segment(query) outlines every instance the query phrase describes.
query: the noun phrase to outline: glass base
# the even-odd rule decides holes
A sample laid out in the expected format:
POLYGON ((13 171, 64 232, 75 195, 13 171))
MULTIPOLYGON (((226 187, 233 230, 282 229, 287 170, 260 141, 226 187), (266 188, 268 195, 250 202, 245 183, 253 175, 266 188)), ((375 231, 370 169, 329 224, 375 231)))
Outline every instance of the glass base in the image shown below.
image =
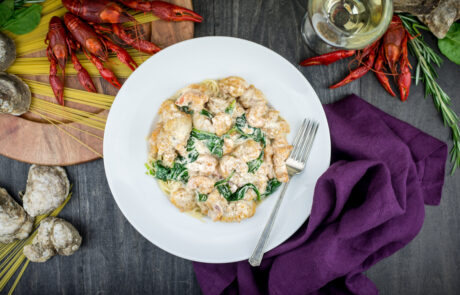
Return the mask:
POLYGON ((302 38, 305 44, 312 50, 317 54, 323 54, 338 50, 340 49, 330 45, 325 42, 318 36, 313 27, 307 11, 302 21, 301 26, 301 32, 302 38))

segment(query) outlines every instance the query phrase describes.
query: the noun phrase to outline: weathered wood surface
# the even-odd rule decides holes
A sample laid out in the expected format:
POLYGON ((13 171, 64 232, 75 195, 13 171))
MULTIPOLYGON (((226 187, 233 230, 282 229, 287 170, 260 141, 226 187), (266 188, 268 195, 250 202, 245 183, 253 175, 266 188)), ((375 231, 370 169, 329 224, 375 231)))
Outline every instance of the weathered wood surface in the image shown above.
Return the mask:
MULTIPOLYGON (((15 294, 201 294, 194 275, 191 262, 173 256, 161 250, 144 239, 125 219, 113 200, 105 178, 102 159, 91 163, 67 167, 74 189, 74 196, 61 215, 76 225, 83 235, 84 241, 81 250, 71 257, 56 257, 44 264, 30 264, 15 294)), ((460 289, 460 213, 460 170, 453 176, 447 176, 441 206, 427 208, 425 223, 419 235, 405 248, 371 268, 367 273, 376 284, 382 294, 457 294, 460 289)), ((194 0, 194 8, 207 19, 204 23, 195 26, 196 36, 223 35, 245 38, 267 46, 285 57, 294 64, 313 54, 302 43, 299 33, 299 28, 307 1, 274 0, 226 1, 194 0)), ((413 87, 408 101, 403 103, 387 95, 373 75, 369 75, 345 87, 330 91, 327 86, 341 79, 347 72, 347 60, 327 67, 313 67, 300 69, 314 87, 323 103, 333 102, 353 92, 360 95, 372 104, 438 138, 451 144, 449 130, 445 128, 430 98, 424 99, 422 86, 413 87)), ((5 186, 12 195, 24 188, 29 165, 0 157, 0 186, 5 186)), ((460 113, 460 84, 458 80, 460 68, 446 59, 440 74, 440 84, 452 97, 455 110, 460 113)), ((430 44, 435 45, 433 38, 427 38, 430 44)))

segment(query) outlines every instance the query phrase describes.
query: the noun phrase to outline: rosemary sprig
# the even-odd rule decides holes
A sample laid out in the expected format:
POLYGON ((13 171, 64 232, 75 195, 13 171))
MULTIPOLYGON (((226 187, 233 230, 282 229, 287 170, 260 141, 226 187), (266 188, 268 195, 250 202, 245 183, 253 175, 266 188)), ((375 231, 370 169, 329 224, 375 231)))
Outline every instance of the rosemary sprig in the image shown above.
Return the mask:
POLYGON ((440 56, 425 42, 421 36, 419 29, 428 30, 428 28, 424 26, 413 16, 405 14, 399 14, 400 19, 410 35, 415 36, 409 43, 409 48, 412 54, 416 57, 418 62, 415 71, 415 84, 417 85, 420 80, 425 84, 425 97, 430 94, 437 109, 441 114, 445 125, 449 126, 452 132, 453 146, 450 152, 450 159, 453 164, 451 174, 453 174, 458 166, 460 166, 460 138, 459 119, 457 115, 451 108, 451 99, 442 89, 436 81, 437 75, 434 65, 440 67, 442 60, 440 56))

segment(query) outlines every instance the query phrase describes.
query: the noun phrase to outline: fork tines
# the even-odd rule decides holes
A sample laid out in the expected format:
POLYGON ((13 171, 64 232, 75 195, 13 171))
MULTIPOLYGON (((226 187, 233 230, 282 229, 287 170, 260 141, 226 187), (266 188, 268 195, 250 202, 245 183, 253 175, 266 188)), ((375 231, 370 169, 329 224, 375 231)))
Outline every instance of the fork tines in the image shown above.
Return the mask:
MULTIPOLYGON (((317 132, 319 125, 316 121, 312 120, 304 119, 300 128, 294 140, 293 146, 294 146, 293 150, 288 158, 288 165, 292 165, 289 162, 296 161, 292 164, 297 164, 303 166, 304 166, 309 154, 317 132)), ((303 169, 303 167, 299 167, 297 168, 303 169)))

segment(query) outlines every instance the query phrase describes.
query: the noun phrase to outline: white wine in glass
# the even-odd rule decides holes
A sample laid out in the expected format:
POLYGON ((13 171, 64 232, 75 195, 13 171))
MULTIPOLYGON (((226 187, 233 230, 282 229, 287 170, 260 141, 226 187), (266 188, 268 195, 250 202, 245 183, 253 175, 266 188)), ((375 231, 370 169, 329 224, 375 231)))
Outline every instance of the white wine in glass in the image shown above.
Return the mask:
POLYGON ((317 53, 321 54, 339 49, 361 49, 372 43, 383 35, 387 28, 391 20, 393 12, 393 5, 392 0, 309 0, 308 5, 308 10, 303 20, 301 29, 303 38, 306 44, 317 53))

